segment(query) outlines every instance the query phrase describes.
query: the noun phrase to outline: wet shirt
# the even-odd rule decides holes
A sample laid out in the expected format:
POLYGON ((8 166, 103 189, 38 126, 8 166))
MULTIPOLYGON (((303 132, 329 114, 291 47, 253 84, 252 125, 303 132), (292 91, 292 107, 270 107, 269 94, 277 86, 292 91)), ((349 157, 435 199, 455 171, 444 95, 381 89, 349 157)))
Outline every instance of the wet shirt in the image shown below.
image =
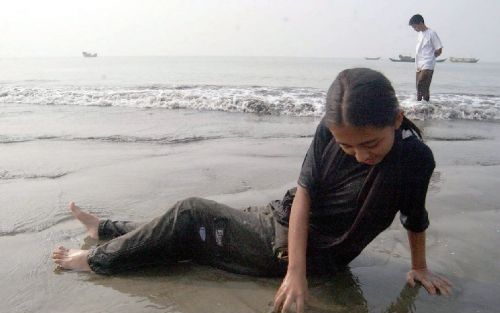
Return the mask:
MULTIPOLYGON (((334 241, 344 235, 352 225, 357 217, 363 203, 359 197, 367 176, 374 166, 365 165, 357 162, 354 157, 347 155, 339 146, 326 126, 320 123, 313 140, 304 160, 298 184, 308 190, 311 199, 310 222, 310 235, 319 234, 334 241)), ((366 232, 375 232, 366 234, 367 238, 373 238, 390 224, 394 217, 393 213, 400 212, 400 218, 404 227, 415 232, 420 232, 426 229, 429 223, 425 203, 425 199, 430 177, 434 168, 434 162, 431 150, 410 131, 397 131, 395 144, 383 162, 396 162, 392 160, 393 150, 400 149, 402 157, 393 165, 402 169, 398 172, 400 177, 394 177, 395 185, 398 190, 382 191, 380 203, 394 203, 383 198, 398 197, 396 210, 383 209, 379 212, 388 217, 374 220, 374 223, 381 223, 380 228, 375 225, 366 232)))
POLYGON ((298 184, 310 191, 311 199, 310 224, 314 231, 330 235, 336 237, 341 236, 353 223, 359 211, 358 197, 369 171, 372 166, 367 165, 357 162, 355 158, 344 153, 331 138, 330 143, 326 145, 323 155, 327 156, 322 164, 315 164, 316 157, 306 157, 299 180, 298 184), (318 170, 312 169, 318 167, 318 170))

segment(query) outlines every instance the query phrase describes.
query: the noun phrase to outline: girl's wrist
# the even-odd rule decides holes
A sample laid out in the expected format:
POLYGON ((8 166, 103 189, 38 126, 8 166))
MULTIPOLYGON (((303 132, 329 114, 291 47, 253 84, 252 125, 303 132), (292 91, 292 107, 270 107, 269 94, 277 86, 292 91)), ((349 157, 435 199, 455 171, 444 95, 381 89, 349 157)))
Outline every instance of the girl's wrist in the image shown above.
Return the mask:
POLYGON ((306 267, 301 265, 289 265, 287 269, 287 273, 294 274, 301 274, 305 275, 306 271, 306 267))
POLYGON ((421 265, 420 264, 418 265, 412 265, 411 269, 414 270, 426 270, 427 268, 426 264, 425 263, 421 265))

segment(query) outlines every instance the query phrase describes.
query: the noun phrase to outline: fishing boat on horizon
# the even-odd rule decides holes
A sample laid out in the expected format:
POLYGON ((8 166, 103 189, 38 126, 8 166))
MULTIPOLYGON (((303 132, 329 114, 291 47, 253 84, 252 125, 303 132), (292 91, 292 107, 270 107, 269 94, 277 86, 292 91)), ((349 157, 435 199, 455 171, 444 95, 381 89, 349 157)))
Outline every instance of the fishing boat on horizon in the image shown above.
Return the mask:
POLYGON ((476 63, 480 60, 476 58, 465 58, 459 57, 461 58, 454 57, 450 57, 450 62, 457 63, 476 63))
POLYGON ((415 58, 411 57, 412 56, 407 56, 399 54, 401 55, 397 56, 400 58, 398 59, 388 58, 393 62, 415 62, 415 58))
POLYGON ((381 58, 379 57, 365 57, 365 60, 378 60, 381 58))
POLYGON ((87 57, 85 58, 92 57, 97 57, 97 53, 92 53, 84 51, 82 53, 83 57, 87 57))
MULTIPOLYGON (((412 56, 399 55, 399 59, 388 58, 393 62, 415 62, 415 58, 411 57, 412 56)), ((447 59, 448 58, 443 58, 445 59, 440 59, 435 61, 441 63, 446 61, 447 59)))

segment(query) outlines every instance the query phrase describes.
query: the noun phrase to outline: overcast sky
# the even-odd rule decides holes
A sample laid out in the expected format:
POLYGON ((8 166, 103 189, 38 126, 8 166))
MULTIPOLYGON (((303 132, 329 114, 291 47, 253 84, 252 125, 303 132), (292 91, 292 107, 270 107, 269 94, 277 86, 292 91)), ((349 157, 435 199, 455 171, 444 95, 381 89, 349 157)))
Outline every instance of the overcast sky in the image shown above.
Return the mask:
POLYGON ((500 0, 443 0, 439 1, 387 0, 324 0, 254 0, 90 0, 76 1, 70 0, 3 0, 0 9, 0 56, 7 57, 42 56, 79 56, 82 50, 94 51, 107 56, 168 55, 281 56, 316 57, 333 57, 396 56, 401 53, 414 54, 416 34, 407 24, 410 17, 417 12, 424 16, 427 26, 437 31, 444 46, 444 56, 475 57, 485 60, 498 61, 500 57, 500 28, 498 23, 500 8, 500 0))

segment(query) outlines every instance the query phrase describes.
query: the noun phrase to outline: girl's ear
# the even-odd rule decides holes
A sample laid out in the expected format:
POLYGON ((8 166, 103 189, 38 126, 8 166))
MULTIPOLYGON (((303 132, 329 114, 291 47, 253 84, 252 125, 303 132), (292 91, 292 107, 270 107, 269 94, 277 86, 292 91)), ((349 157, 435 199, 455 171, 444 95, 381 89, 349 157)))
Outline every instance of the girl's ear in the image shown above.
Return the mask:
POLYGON ((404 119, 404 112, 401 110, 400 109, 397 115, 396 114, 395 123, 395 129, 399 129, 404 119))

